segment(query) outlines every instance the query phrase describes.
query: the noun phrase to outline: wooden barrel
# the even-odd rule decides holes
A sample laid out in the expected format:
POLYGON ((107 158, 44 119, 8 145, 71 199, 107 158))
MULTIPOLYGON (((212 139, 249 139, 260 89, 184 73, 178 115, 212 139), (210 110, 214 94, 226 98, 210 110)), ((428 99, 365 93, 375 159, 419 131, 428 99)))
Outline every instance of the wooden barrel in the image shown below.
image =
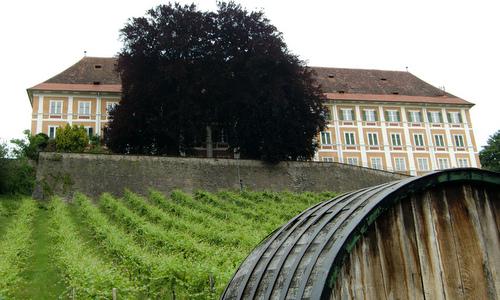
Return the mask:
POLYGON ((222 299, 500 299, 500 173, 468 168, 464 169, 452 169, 363 189, 342 195, 314 206, 296 216, 260 243, 241 265, 224 291, 222 299))

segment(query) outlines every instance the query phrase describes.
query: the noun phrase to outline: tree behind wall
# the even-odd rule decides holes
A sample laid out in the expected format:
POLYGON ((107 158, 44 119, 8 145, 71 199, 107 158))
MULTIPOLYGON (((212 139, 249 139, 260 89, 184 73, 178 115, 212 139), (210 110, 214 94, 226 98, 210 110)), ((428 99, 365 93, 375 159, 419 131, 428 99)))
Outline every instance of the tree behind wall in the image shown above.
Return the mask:
POLYGON ((161 5, 149 11, 145 17, 134 18, 120 31, 124 46, 118 57, 118 68, 122 81, 122 101, 111 114, 112 121, 107 132, 107 144, 110 149, 118 153, 162 154, 177 155, 182 152, 189 153, 196 145, 205 140, 206 126, 216 126, 225 130, 230 148, 239 150, 243 157, 272 161, 310 158, 317 148, 313 138, 324 126, 324 111, 321 91, 314 83, 311 71, 294 55, 289 52, 280 32, 265 18, 262 12, 250 12, 231 2, 219 4, 216 12, 202 12, 193 5, 183 6, 177 4, 161 5))
POLYGON ((487 146, 485 146, 483 150, 480 151, 479 155, 482 167, 489 170, 500 172, 500 130, 499 130, 491 136, 490 136, 487 142, 487 146))

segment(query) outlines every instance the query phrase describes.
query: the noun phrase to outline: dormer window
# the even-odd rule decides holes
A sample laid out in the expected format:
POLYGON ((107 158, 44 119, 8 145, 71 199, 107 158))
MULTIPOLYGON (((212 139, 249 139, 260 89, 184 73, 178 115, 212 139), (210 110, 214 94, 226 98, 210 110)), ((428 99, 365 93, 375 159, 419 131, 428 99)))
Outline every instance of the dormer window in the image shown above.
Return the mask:
POLYGON ((334 78, 335 77, 334 74, 328 74, 328 78, 334 78))
POLYGON ((381 81, 387 81, 387 79, 385 78, 380 78, 381 81))
POLYGON ((100 85, 100 81, 94 81, 93 84, 96 85, 100 85))
POLYGON ((102 65, 98 64, 96 64, 95 66, 94 64, 94 69, 102 69, 102 65))
POLYGON ((339 90, 338 93, 343 94, 346 92, 342 90, 339 90))
POLYGON ((395 91, 391 93, 394 95, 399 95, 399 92, 395 91))

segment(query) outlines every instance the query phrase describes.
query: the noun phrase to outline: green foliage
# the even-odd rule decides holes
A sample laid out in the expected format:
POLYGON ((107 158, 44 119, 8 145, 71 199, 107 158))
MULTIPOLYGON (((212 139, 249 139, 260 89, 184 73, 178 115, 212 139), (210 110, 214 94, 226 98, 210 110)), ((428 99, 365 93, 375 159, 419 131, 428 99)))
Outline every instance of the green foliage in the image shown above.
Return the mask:
POLYGON ((50 201, 51 218, 50 216, 51 229, 49 233, 53 242, 53 255, 59 270, 65 275, 65 279, 68 292, 75 288, 75 295, 81 298, 109 298, 113 288, 118 288, 121 297, 131 298, 136 297, 137 290, 126 276, 119 271, 116 267, 106 263, 97 255, 93 253, 86 248, 84 243, 78 235, 75 225, 70 218, 66 206, 60 199, 55 197, 50 201))
POLYGON ((33 200, 25 198, 22 202, 11 222, 8 226, 5 233, 0 241, 0 300, 4 297, 12 297, 15 289, 19 286, 22 280, 20 274, 25 266, 26 261, 30 253, 30 246, 32 227, 32 221, 36 211, 36 205, 33 200))
POLYGON ((55 142, 57 152, 75 152, 79 153, 83 152, 89 143, 89 138, 86 131, 84 127, 75 125, 71 126, 67 123, 66 126, 57 128, 55 142))
MULTIPOLYGON (((117 288, 120 299, 217 299, 235 271, 254 247, 271 232, 295 215, 311 205, 335 195, 331 193, 247 192, 222 191, 215 194, 199 190, 193 196, 176 190, 168 197, 152 189, 145 198, 126 190, 123 199, 116 198, 109 194, 103 194, 95 203, 82 194, 77 194, 71 203, 66 203, 58 198, 51 198, 47 213, 38 213, 38 222, 42 215, 48 217, 46 221, 51 263, 62 279, 67 291, 62 297, 70 296, 74 288, 77 298, 86 299, 101 299, 110 298, 112 288, 117 288)), ((14 298, 20 294, 18 290, 29 286, 29 281, 22 285, 23 272, 29 249, 37 249, 40 245, 29 246, 31 240, 35 240, 31 231, 33 225, 31 219, 36 208, 33 201, 25 199, 21 202, 0 203, 0 267, 0 297, 14 298), (17 211, 15 215, 8 212, 17 211)))
POLYGON ((25 158, 21 158, 16 160, 12 159, 3 161, 0 166, 4 173, 0 172, 0 194, 12 194, 31 195, 34 186, 35 180, 35 169, 32 164, 32 162, 25 158))
POLYGON ((45 150, 48 144, 49 138, 46 134, 42 133, 36 134, 37 135, 32 135, 29 130, 26 130, 22 133, 26 134, 24 139, 12 139, 11 143, 15 145, 13 152, 14 157, 19 158, 26 158, 32 160, 37 161, 38 159, 39 152, 45 150))
POLYGON ((482 168, 487 169, 493 171, 500 172, 500 129, 495 133, 489 137, 487 144, 484 149, 480 151, 479 155, 482 168))

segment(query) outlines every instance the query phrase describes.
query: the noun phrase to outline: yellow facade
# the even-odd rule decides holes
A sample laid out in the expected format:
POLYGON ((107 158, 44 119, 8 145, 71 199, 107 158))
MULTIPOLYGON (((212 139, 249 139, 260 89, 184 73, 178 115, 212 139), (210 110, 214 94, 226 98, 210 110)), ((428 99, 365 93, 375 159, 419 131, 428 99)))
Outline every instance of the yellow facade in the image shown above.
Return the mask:
POLYGON ((399 104, 369 101, 347 101, 331 100, 325 104, 332 113, 329 118, 327 131, 331 132, 331 145, 320 145, 315 160, 324 161, 331 161, 327 157, 332 157, 334 162, 349 163, 355 163, 360 166, 371 168, 382 168, 388 171, 394 171, 414 175, 421 175, 437 169, 459 167, 480 167, 477 149, 470 121, 469 106, 435 104, 397 103, 399 104), (439 122, 433 123, 428 117, 429 112, 439 113, 443 119, 439 122), (462 122, 458 123, 448 120, 448 113, 459 113, 462 122), (366 120, 365 110, 375 111, 376 121, 366 120), (420 122, 410 122, 410 111, 420 114, 421 118, 420 122), (342 112, 347 109, 353 112, 352 120, 346 121, 342 112), (354 144, 346 142, 349 138, 346 134, 354 135, 354 144), (387 120, 389 110, 391 115, 392 120, 387 120))

